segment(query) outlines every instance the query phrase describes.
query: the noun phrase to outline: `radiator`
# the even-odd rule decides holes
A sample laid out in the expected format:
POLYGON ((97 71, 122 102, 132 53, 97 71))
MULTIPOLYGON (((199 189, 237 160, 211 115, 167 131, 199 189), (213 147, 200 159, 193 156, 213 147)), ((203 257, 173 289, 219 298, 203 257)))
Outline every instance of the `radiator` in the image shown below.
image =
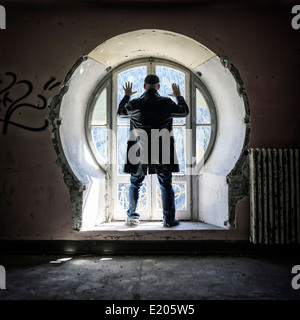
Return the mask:
POLYGON ((300 240, 299 183, 299 149, 250 149, 249 167, 250 183, 250 242, 257 244, 299 244, 300 240))

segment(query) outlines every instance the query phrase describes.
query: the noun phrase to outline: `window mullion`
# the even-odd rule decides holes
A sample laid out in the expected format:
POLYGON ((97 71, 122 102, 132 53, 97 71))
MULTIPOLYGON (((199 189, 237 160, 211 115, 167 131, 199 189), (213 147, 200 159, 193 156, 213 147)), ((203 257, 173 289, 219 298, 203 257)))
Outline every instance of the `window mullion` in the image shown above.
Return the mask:
POLYGON ((153 59, 149 59, 149 74, 155 74, 156 73, 155 70, 156 64, 151 60, 153 59))

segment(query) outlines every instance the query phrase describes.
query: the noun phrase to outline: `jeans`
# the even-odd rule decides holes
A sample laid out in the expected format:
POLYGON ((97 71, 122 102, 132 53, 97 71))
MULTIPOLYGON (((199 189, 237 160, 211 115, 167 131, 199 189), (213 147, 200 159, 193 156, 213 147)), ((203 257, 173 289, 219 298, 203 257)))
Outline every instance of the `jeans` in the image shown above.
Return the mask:
MULTIPOLYGON (((175 202, 174 193, 172 185, 172 173, 158 173, 157 176, 160 186, 162 199, 163 213, 163 220, 168 223, 172 222, 175 218, 175 202)), ((135 218, 137 219, 141 216, 136 211, 137 204, 139 195, 139 191, 142 185, 145 175, 132 174, 130 179, 131 183, 129 190, 129 208, 126 215, 130 218, 135 218)))

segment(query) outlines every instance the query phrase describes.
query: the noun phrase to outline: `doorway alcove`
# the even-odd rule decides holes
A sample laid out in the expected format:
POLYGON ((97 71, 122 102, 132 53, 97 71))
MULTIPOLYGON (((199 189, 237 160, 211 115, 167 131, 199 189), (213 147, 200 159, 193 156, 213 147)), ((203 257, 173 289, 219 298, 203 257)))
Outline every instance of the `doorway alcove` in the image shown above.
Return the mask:
MULTIPOLYGON (((170 31, 146 29, 125 33, 105 41, 87 55, 79 58, 68 74, 58 95, 53 98, 50 105, 49 118, 52 140, 58 156, 57 164, 61 166, 65 182, 69 189, 73 216, 73 229, 78 230, 96 230, 98 226, 114 221, 112 210, 112 204, 115 194, 110 167, 118 165, 114 163, 106 163, 101 160, 93 145, 89 127, 93 106, 105 88, 108 99, 115 94, 114 76, 136 64, 147 63, 154 63, 172 66, 189 75, 188 85, 190 110, 195 110, 196 90, 197 86, 215 114, 209 150, 203 157, 190 178, 189 196, 191 200, 188 204, 191 218, 189 220, 213 225, 218 229, 236 229, 236 219, 235 208, 237 203, 248 194, 248 181, 245 175, 250 129, 250 112, 245 88, 237 70, 229 61, 217 56, 203 45, 188 37, 170 31)), ((107 119, 113 119, 117 100, 112 98, 106 108, 107 119)), ((115 145, 116 141, 110 140, 108 150, 115 145)), ((192 118, 190 124, 192 129, 197 124, 192 118)), ((110 224, 110 230, 114 230, 114 224, 110 224)), ((193 147, 190 153, 196 156, 193 147)), ((197 113, 192 111, 192 117, 197 113)))

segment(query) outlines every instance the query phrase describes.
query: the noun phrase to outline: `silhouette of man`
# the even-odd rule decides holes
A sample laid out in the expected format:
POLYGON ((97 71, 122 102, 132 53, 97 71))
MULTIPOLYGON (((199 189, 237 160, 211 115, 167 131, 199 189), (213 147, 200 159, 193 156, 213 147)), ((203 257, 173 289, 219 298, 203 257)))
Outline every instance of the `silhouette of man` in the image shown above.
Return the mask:
POLYGON ((155 74, 149 74, 144 81, 144 87, 145 91, 141 97, 136 99, 131 100, 131 96, 135 94, 132 90, 133 84, 128 81, 123 87, 125 96, 120 102, 117 114, 121 117, 130 119, 130 132, 127 144, 127 150, 124 168, 124 172, 131 174, 130 180, 131 184, 129 190, 129 205, 126 223, 130 226, 137 226, 139 223, 140 214, 136 211, 140 188, 147 173, 157 175, 161 190, 163 213, 163 226, 170 227, 178 225, 179 221, 175 216, 175 205, 174 192, 172 186, 172 172, 179 172, 178 160, 176 155, 174 138, 172 134, 173 130, 173 118, 178 117, 186 117, 189 113, 189 109, 180 91, 179 86, 175 83, 172 84, 172 93, 168 96, 176 98, 177 104, 170 98, 160 96, 158 92, 160 88, 160 80, 155 74))

